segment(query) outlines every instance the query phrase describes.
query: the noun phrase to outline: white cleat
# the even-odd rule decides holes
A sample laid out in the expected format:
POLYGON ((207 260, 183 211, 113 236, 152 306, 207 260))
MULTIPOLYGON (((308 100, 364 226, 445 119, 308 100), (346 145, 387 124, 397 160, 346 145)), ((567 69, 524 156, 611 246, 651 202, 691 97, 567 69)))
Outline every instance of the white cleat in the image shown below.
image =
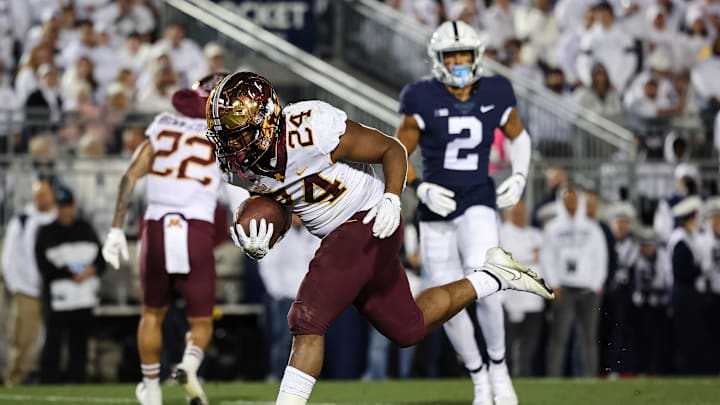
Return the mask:
POLYGON ((483 366, 481 370, 475 373, 471 373, 471 379, 473 380, 474 388, 474 399, 471 405, 493 405, 492 398, 492 394, 490 382, 488 374, 487 367, 483 366))
POLYGON ((177 366, 174 377, 179 384, 184 388, 188 404, 191 405, 209 405, 208 399, 201 386, 196 374, 195 373, 187 372, 182 364, 177 366))
POLYGON ((547 286, 544 280, 535 272, 514 260, 510 253, 499 247, 495 247, 488 250, 486 254, 486 261, 482 268, 475 271, 485 271, 494 276, 500 282, 502 290, 510 289, 521 291, 530 292, 550 300, 554 299, 554 294, 551 288, 547 286))
POLYGON ((494 395, 494 405, 518 405, 518 398, 513 386, 506 363, 504 362, 497 364, 491 364, 489 367, 489 379, 494 395))
POLYGON ((141 405, 162 405, 162 392, 160 388, 154 389, 148 389, 144 383, 140 382, 136 387, 136 391, 135 392, 136 398, 141 405))

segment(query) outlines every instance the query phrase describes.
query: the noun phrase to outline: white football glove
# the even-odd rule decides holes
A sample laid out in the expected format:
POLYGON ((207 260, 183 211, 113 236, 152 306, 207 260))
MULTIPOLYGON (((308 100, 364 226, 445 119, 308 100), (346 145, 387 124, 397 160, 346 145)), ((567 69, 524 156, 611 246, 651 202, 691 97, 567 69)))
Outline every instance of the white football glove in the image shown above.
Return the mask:
POLYGON ((512 206, 518 203, 521 199, 526 182, 526 178, 522 174, 516 173, 504 180, 496 190, 496 206, 500 209, 512 206))
POLYGON ((246 255, 255 260, 260 260, 267 254, 270 249, 269 244, 273 234, 274 226, 271 222, 269 226, 264 218, 260 220, 259 228, 256 220, 252 219, 249 224, 249 235, 246 235, 241 225, 237 224, 234 226, 230 227, 230 233, 234 243, 245 251, 246 255))
POLYGON ((113 266, 114 269, 119 269, 120 265, 120 258, 126 261, 129 259, 129 256, 126 237, 123 229, 117 228, 111 228, 106 239, 102 249, 102 255, 105 261, 113 266))
POLYGON ((375 218, 372 230, 375 237, 382 239, 389 237, 395 232, 399 225, 401 216, 401 203, 398 195, 391 193, 384 193, 382 198, 375 207, 373 207, 363 219, 363 224, 367 224, 375 218))
POLYGON ((454 196, 454 192, 434 183, 422 182, 418 186, 416 192, 419 199, 433 212, 443 217, 445 217, 456 210, 456 202, 453 198, 454 196))

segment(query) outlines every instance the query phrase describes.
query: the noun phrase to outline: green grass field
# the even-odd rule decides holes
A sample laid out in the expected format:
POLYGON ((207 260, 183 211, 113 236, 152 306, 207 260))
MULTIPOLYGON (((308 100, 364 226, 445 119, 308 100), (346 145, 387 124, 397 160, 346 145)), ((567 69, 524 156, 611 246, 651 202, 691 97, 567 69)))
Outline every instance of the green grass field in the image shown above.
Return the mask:
MULTIPOLYGON (((720 405, 720 378, 671 379, 667 378, 651 378, 610 381, 589 379, 568 380, 548 379, 520 379, 515 382, 522 405, 649 405, 720 405)), ((414 380, 410 381, 368 382, 338 382, 322 381, 317 385, 310 403, 318 405, 345 404, 371 404, 375 405, 398 404, 432 404, 451 405, 470 404, 472 392, 470 380, 414 380)), ((36 386, 11 389, 0 389, 0 404, 6 405, 21 404, 25 405, 58 404, 134 404, 134 385, 84 385, 79 386, 36 386)), ((220 383, 205 385, 212 405, 258 405, 273 404, 278 385, 261 383, 220 383)), ((180 387, 166 386, 164 390, 165 405, 181 405, 185 403, 180 387)))

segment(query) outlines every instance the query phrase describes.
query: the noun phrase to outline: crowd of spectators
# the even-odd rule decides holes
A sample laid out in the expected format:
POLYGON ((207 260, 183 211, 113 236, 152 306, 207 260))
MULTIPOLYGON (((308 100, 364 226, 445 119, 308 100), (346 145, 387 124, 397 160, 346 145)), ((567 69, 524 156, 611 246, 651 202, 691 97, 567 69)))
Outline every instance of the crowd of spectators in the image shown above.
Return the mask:
POLYGON ((27 153, 29 140, 39 133, 50 132, 61 150, 76 153, 84 143, 102 140, 102 149, 110 154, 122 152, 122 124, 135 114, 149 116, 162 111, 173 111, 169 96, 177 89, 187 85, 208 73, 224 70, 224 49, 216 43, 209 43, 202 47, 194 40, 188 37, 184 26, 172 23, 160 28, 158 24, 158 2, 151 0, 87 0, 81 1, 47 0, 16 1, 4 0, 0 3, 0 92, 4 96, 0 114, 6 123, 0 126, 0 152, 27 153))
MULTIPOLYGON (((714 78, 720 74, 720 3, 714 0, 556 0, 386 0, 389 5, 433 28, 444 20, 460 19, 480 30, 486 39, 485 55, 510 67, 515 74, 537 82, 543 82, 548 89, 565 99, 594 111, 632 130, 639 135, 638 144, 655 152, 662 150, 662 138, 671 130, 678 132, 694 146, 711 144, 715 119, 720 106, 720 88, 714 78)), ((551 141, 550 148, 540 148, 545 151, 557 150, 557 142, 567 143, 568 129, 530 115, 526 121, 535 121, 539 131, 532 132, 535 142, 551 141)))

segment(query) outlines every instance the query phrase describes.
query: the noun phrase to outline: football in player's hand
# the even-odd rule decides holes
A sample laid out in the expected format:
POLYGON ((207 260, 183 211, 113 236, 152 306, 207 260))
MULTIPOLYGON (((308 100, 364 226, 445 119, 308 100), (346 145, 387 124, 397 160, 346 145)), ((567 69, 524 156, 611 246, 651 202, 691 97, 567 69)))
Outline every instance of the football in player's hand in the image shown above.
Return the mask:
POLYGON ((246 235, 249 235, 249 225, 251 220, 255 218, 259 227, 260 220, 264 218, 268 224, 272 223, 274 227, 274 231, 270 243, 270 247, 273 247, 278 240, 285 234, 292 224, 292 215, 290 209, 265 196, 255 195, 244 201, 236 210, 234 216, 234 220, 235 224, 241 225, 246 235))

